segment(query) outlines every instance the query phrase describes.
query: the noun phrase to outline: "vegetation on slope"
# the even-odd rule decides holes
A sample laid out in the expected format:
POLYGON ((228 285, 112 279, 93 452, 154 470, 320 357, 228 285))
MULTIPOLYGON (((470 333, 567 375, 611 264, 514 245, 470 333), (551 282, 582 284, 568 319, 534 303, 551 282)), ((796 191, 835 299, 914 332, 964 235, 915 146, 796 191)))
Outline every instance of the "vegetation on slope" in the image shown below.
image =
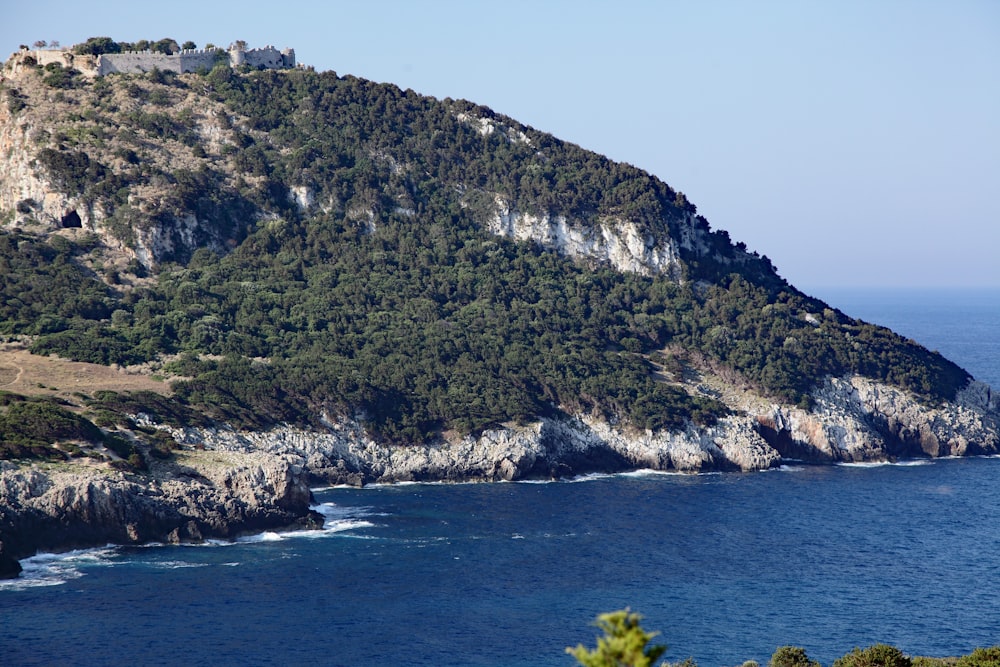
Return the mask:
MULTIPOLYGON (((931 400, 953 397, 969 376, 950 362, 882 328, 855 321, 786 285, 766 259, 746 252, 698 217, 708 248, 683 251, 684 281, 614 272, 490 235, 482 224, 499 192, 519 209, 592 221, 617 217, 635 221, 652 235, 676 234, 681 221, 697 213, 682 195, 648 174, 563 142, 467 102, 431 98, 332 72, 238 72, 219 66, 205 75, 110 76, 90 83, 73 76, 59 94, 76 95, 91 105, 53 121, 40 159, 55 181, 106 210, 110 229, 124 244, 135 244, 134 230, 197 216, 193 245, 176 241, 152 281, 139 279, 144 267, 105 271, 94 260, 93 239, 40 238, 10 229, 0 235, 0 332, 32 336, 34 352, 102 363, 138 363, 180 354, 166 369, 187 379, 177 383, 173 410, 193 410, 242 426, 261 428, 278 422, 315 423, 322 412, 360 416, 374 433, 393 442, 423 442, 451 429, 462 433, 566 410, 592 412, 637 428, 678 428, 689 420, 705 425, 727 412, 722 404, 679 383, 691 358, 706 359, 777 398, 806 405, 815 382, 826 375, 861 374, 907 388, 931 400), (224 140, 206 142, 194 128, 193 102, 213 111, 226 130, 224 140), (292 188, 308 188, 316 204, 303 210, 293 203, 292 188), (129 195, 156 192, 156 210, 139 210, 129 195), (183 165, 156 157, 158 145, 183 155, 183 165), (141 103, 125 110, 124 100, 135 94, 141 103)), ((33 105, 32 95, 7 90, 22 114, 33 105)))

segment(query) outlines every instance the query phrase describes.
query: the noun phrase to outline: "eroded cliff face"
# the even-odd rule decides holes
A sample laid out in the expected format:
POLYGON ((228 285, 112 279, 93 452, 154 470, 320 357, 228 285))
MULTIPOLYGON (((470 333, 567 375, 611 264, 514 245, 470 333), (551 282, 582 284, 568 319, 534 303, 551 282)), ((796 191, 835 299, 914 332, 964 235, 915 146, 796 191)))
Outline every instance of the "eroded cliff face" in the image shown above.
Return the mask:
POLYGON ((112 543, 127 543, 200 541, 208 537, 232 538, 242 534, 294 526, 321 525, 323 520, 309 511, 310 493, 302 467, 288 457, 251 453, 191 452, 182 454, 176 463, 156 465, 150 476, 129 475, 104 468, 35 465, 27 468, 0 461, 0 530, 7 554, 20 559, 41 550, 61 550, 112 543))
POLYGON ((238 432, 227 429, 170 429, 175 439, 187 445, 234 452, 263 452, 295 458, 315 481, 349 483, 443 480, 513 480, 528 477, 562 477, 597 471, 608 472, 646 468, 687 472, 714 470, 756 471, 774 467, 787 458, 817 463, 893 460, 898 457, 986 454, 1000 452, 1000 409, 987 386, 973 381, 955 402, 927 407, 906 392, 859 377, 828 380, 816 395, 813 411, 770 403, 758 397, 729 398, 736 413, 707 428, 690 424, 684 430, 653 432, 628 429, 584 415, 566 419, 543 419, 533 424, 492 429, 453 442, 416 446, 387 446, 369 438, 360 424, 350 419, 328 420, 328 430, 319 432, 283 427, 265 432, 238 432))
MULTIPOLYGON (((203 190, 236 199, 236 171, 228 155, 247 130, 246 121, 227 112, 223 105, 195 91, 156 84, 141 77, 132 77, 126 85, 111 84, 99 90, 92 85, 75 88, 71 93, 44 85, 40 71, 30 68, 14 71, 8 62, 3 71, 7 79, 0 100, 0 223, 47 235, 68 228, 80 228, 97 234, 106 247, 138 260, 148 268, 167 260, 184 258, 203 245, 221 253, 231 247, 242 229, 220 229, 219 222, 178 195, 178 182, 191 174, 211 174, 211 179, 201 184, 203 190), (74 173, 78 181, 68 186, 51 168, 51 161, 67 163, 65 171, 74 173), (183 123, 183 136, 172 130, 149 130, 150 123, 163 122, 183 123), (121 179, 116 187, 98 187, 116 178, 121 179), (127 183, 127 196, 123 200, 120 183, 127 183)), ((241 200, 239 225, 249 229, 264 212, 251 209, 241 200)), ((256 180, 248 178, 251 189, 256 180)))
POLYGON ((93 229, 103 212, 86 203, 79 197, 70 196, 57 187, 38 165, 36 153, 46 139, 40 127, 26 114, 12 115, 7 104, 0 104, 0 154, 3 158, 0 162, 0 211, 13 211, 15 216, 8 222, 21 225, 30 220, 52 229, 63 228, 63 220, 73 212, 77 214, 80 226, 93 229))

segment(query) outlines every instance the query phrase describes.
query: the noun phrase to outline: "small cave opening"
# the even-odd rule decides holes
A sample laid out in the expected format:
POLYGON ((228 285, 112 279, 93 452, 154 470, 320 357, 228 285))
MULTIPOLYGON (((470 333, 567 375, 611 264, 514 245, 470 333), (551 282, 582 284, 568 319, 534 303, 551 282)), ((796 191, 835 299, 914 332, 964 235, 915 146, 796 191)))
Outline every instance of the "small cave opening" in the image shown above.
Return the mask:
POLYGON ((82 228, 82 221, 76 210, 71 210, 64 215, 61 220, 61 224, 62 228, 82 228))

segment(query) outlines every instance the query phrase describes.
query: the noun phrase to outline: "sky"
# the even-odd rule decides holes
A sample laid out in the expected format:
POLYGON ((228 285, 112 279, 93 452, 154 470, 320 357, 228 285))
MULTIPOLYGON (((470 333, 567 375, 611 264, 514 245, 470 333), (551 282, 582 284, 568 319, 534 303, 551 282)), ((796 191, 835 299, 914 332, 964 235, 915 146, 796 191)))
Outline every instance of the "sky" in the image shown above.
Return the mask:
POLYGON ((687 195, 711 224, 769 258, 789 282, 814 294, 833 287, 1000 287, 1000 2, 993 0, 838 0, 834 1, 592 0, 409 0, 254 2, 174 0, 170 2, 15 0, 4 11, 0 48, 5 54, 41 39, 71 45, 97 35, 124 41, 171 39, 226 46, 239 38, 254 46, 293 47, 300 63, 396 85, 439 98, 465 98, 540 130, 648 171, 687 195))

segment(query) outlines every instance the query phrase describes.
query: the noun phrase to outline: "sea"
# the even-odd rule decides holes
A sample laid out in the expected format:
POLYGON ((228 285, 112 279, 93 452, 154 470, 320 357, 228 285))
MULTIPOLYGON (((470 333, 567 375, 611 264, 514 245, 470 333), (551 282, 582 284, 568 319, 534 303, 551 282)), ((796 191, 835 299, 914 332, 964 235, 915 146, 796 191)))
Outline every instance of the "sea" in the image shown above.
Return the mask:
MULTIPOLYGON (((739 665, 750 658, 764 664, 778 646, 797 645, 826 666, 853 648, 885 641, 912 655, 951 656, 1000 643, 1000 457, 901 461, 891 464, 812 466, 793 461, 767 472, 688 475, 645 471, 614 475, 593 475, 560 481, 480 484, 406 484, 313 490, 317 507, 327 518, 323 530, 263 534, 232 542, 215 541, 198 546, 109 547, 27 558, 22 578, 0 584, 0 665, 574 665, 565 647, 596 644, 595 615, 627 607, 641 615, 672 663, 691 657, 702 667, 739 665)), ((1000 389, 1000 290, 827 290, 817 295, 850 315, 890 327, 956 361, 982 380, 1000 389)))

